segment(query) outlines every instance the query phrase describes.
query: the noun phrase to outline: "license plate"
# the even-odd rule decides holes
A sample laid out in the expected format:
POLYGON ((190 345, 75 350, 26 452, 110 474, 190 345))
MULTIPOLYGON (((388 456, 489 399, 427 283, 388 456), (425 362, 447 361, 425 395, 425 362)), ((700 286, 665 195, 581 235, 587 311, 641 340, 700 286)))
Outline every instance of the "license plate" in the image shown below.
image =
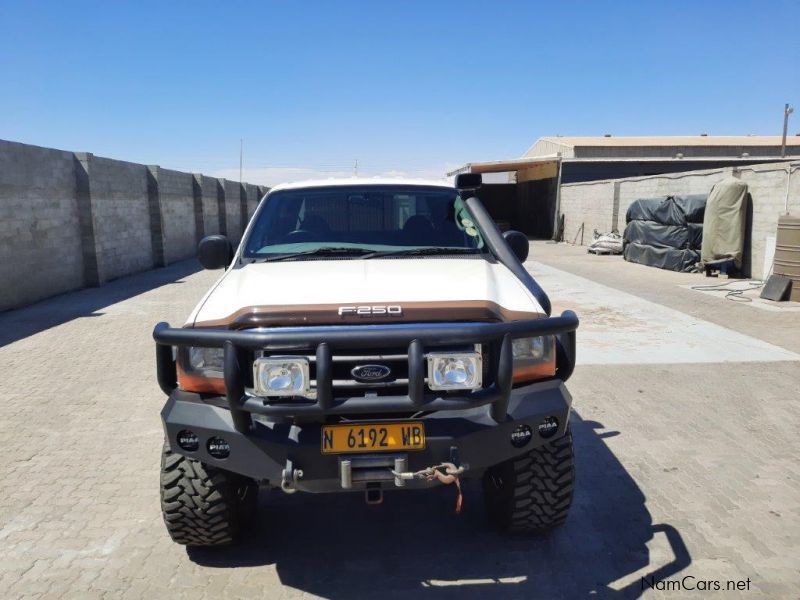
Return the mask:
POLYGON ((321 450, 323 454, 396 451, 401 450, 421 450, 425 448, 425 436, 424 425, 420 422, 405 422, 403 423, 387 423, 332 425, 322 427, 321 450))

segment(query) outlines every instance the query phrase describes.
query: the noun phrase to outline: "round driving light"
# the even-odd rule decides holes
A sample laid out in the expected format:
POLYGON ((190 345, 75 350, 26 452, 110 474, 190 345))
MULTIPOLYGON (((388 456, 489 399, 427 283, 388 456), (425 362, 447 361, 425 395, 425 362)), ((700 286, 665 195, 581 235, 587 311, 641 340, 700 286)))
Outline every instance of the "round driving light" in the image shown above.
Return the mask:
POLYGON ((189 451, 191 452, 196 451, 199 447, 199 440, 196 434, 189 430, 181 430, 177 435, 177 442, 179 447, 185 451, 189 451))
POLYGON ((527 424, 520 424, 512 431, 510 439, 511 443, 514 447, 520 448, 523 447, 529 443, 532 437, 532 430, 527 424))
POLYGON ((214 437, 208 440, 207 447, 209 454, 213 457, 219 459, 224 459, 228 457, 230 453, 230 447, 227 441, 219 437, 214 437))
POLYGON ((546 418, 539 424, 538 428, 538 432, 541 437, 546 439, 551 437, 555 434, 558 429, 559 425, 557 418, 551 416, 546 418))

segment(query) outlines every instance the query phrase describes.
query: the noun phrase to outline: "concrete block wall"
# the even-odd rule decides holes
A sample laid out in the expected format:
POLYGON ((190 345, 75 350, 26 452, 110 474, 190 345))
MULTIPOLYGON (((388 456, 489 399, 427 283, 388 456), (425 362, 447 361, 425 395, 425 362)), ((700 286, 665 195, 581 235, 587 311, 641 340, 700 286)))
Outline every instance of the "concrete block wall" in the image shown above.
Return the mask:
POLYGON ((127 274, 143 271, 154 266, 154 250, 151 235, 150 209, 148 191, 148 171, 147 166, 99 157, 90 156, 88 161, 90 183, 91 205, 98 279, 100 283, 115 279, 127 274))
POLYGON ((223 232, 223 224, 220 218, 219 203, 219 196, 220 180, 215 178, 203 175, 196 175, 200 182, 202 203, 202 207, 204 230, 204 235, 209 235, 218 234, 223 232))
POLYGON ((266 188, 134 163, 0 140, 0 311, 22 306, 50 296, 88 286, 94 286, 125 275, 162 266, 194 255, 197 242, 206 235, 229 232, 233 242, 238 243, 245 225, 266 188))
POLYGON ((593 228, 606 232, 616 228, 620 233, 624 230, 626 210, 634 199, 671 195, 694 194, 708 194, 715 183, 726 177, 735 176, 747 183, 752 200, 753 214, 750 238, 750 271, 753 278, 765 277, 764 258, 773 249, 778 217, 786 211, 787 192, 789 213, 800 214, 800 162, 792 163, 777 163, 708 170, 561 185, 561 211, 565 216, 565 241, 572 242, 581 224, 585 223, 584 245, 591 242, 593 228))
POLYGON ((242 226, 241 207, 241 185, 237 182, 227 180, 223 180, 225 214, 226 230, 226 234, 234 245, 238 244, 243 230, 242 226))
POLYGON ((249 222, 253 215, 261 197, 259 194, 259 186, 251 184, 243 184, 246 212, 246 221, 249 222))
POLYGON ((751 266, 753 277, 765 278, 769 273, 764 271, 764 261, 766 253, 773 254, 779 216, 786 213, 787 197, 788 192, 788 212, 795 215, 800 215, 800 161, 788 171, 784 165, 772 165, 773 168, 743 168, 740 173, 740 178, 747 183, 753 204, 753 214, 751 236, 751 266))
POLYGON ((84 282, 80 222, 75 179, 75 157, 73 153, 0 141, 0 309, 28 304, 41 298, 45 284, 57 293, 81 288, 84 282))
POLYGON ((257 209, 263 199, 269 190, 269 188, 262 186, 257 186, 256 202, 253 208, 253 213, 257 209))
POLYGON ((193 183, 194 175, 158 167, 150 167, 156 177, 160 199, 164 246, 164 264, 168 264, 189 256, 195 251, 198 239, 197 232, 197 221, 195 217, 195 207, 193 183))
POLYGON ((612 221, 615 183, 612 181, 590 182, 590 187, 580 187, 584 184, 576 184, 562 185, 560 192, 560 203, 561 211, 564 215, 564 240, 581 244, 581 229, 583 225, 583 243, 590 243, 592 239, 592 233, 594 229, 603 232, 609 232, 613 227, 612 221))
POLYGON ((625 226, 625 215, 630 204, 638 198, 650 198, 671 195, 708 194, 715 183, 732 174, 730 169, 716 169, 711 171, 690 172, 684 177, 679 174, 655 177, 624 179, 618 180, 618 202, 619 206, 617 226, 621 233, 625 226))

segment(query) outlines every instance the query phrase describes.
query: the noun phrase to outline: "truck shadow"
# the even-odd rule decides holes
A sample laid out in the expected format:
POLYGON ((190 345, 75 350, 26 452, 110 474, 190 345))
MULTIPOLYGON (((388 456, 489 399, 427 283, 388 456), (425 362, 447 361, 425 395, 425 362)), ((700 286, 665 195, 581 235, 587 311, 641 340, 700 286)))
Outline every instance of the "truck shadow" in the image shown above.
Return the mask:
POLYGON ((64 293, 21 308, 0 312, 0 348, 6 345, 80 317, 102 315, 101 309, 165 285, 183 283, 180 281, 201 269, 199 262, 193 258, 173 263, 168 266, 130 275, 116 279, 98 287, 86 288, 64 293))
POLYGON ((567 524, 546 537, 511 537, 498 534, 485 521, 479 481, 467 482, 462 515, 454 515, 455 490, 450 486, 429 492, 387 493, 382 506, 365 506, 362 495, 285 495, 279 492, 263 495, 259 522, 243 544, 229 549, 189 549, 189 558, 202 566, 224 568, 273 564, 283 585, 327 598, 368 597, 379 591, 382 596, 478 597, 569 598, 597 595, 601 597, 638 597, 643 591, 642 577, 664 579, 688 567, 692 560, 678 530, 667 524, 653 524, 642 492, 603 440, 619 432, 603 432, 600 423, 582 420, 574 411, 571 421, 575 439, 578 482, 574 502, 567 524), (663 564, 651 564, 648 542, 660 545, 656 555, 672 557, 663 564))

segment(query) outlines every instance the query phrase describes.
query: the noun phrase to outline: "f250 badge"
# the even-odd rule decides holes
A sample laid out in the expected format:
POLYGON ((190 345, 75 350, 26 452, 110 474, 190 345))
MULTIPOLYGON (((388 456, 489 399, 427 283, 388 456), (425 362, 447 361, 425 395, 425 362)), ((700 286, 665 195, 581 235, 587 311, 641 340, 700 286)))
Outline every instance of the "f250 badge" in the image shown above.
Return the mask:
POLYGON ((400 316, 403 312, 402 307, 398 305, 363 305, 361 306, 340 306, 338 309, 339 316, 347 316, 351 315, 364 316, 400 316))

